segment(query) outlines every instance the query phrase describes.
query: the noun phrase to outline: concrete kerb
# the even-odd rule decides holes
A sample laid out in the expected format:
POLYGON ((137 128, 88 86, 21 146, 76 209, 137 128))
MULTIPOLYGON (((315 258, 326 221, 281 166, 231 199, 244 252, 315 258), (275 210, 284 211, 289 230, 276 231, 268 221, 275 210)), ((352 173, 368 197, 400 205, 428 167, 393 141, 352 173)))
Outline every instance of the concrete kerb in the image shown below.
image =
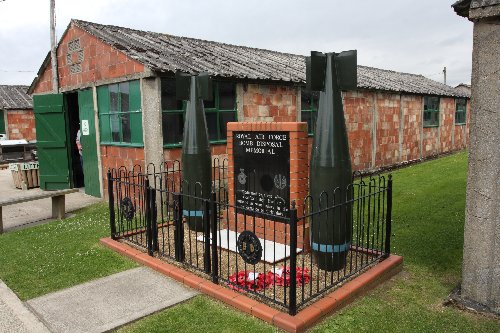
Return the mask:
POLYGON ((38 317, 30 311, 8 286, 0 280, 0 331, 4 332, 17 333, 33 332, 46 333, 50 332, 38 317))
POLYGON ((291 316, 239 293, 233 291, 203 279, 194 274, 181 269, 156 258, 147 255, 123 243, 107 238, 102 238, 101 243, 117 252, 125 255, 139 263, 150 267, 191 287, 197 289, 203 293, 273 325, 288 332, 302 332, 334 312, 348 304, 361 295, 366 293, 395 275, 403 269, 403 257, 395 255, 391 255, 359 276, 350 281, 298 312, 296 316, 291 316))

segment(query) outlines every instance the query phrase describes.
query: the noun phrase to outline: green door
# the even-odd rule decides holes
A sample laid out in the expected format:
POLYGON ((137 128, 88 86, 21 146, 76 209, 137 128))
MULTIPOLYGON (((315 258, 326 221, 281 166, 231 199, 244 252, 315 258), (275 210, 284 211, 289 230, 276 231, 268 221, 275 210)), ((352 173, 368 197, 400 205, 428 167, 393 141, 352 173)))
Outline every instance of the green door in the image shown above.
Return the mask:
POLYGON ((93 99, 93 93, 91 89, 78 91, 79 116, 80 118, 80 128, 81 134, 80 141, 82 145, 84 179, 85 187, 85 193, 96 197, 100 197, 100 180, 98 167, 97 150, 95 123, 93 99))
POLYGON ((67 133, 67 123, 66 119, 64 99, 62 94, 49 94, 47 95, 35 95, 33 99, 36 127, 37 150, 39 165, 40 188, 46 190, 54 190, 70 188, 70 177, 68 148, 67 133))

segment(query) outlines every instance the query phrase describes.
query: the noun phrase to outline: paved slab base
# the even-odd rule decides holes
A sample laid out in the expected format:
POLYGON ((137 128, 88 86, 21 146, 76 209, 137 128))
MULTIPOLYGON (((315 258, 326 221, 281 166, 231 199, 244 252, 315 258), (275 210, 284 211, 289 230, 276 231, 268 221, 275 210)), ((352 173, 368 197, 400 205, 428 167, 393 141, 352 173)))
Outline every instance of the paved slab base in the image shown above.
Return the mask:
POLYGON ((198 293, 193 290, 187 288, 175 281, 145 267, 141 267, 109 276, 67 289, 30 300, 27 303, 33 310, 46 324, 52 332, 69 332, 73 333, 84 332, 103 332, 120 326, 190 298, 198 293))
POLYGON ((192 273, 167 263, 157 258, 151 256, 123 243, 107 238, 102 238, 101 243, 117 252, 122 254, 137 262, 152 268, 187 285, 221 301, 241 311, 254 316, 288 332, 303 332, 333 312, 338 310, 355 299, 387 280, 402 270, 403 260, 402 256, 391 255, 355 278, 345 283, 337 289, 327 293, 321 298, 298 312, 294 317, 248 297, 243 294, 228 289, 219 284, 215 284, 192 273))
POLYGON ((29 333, 33 332, 42 333, 49 333, 49 331, 35 315, 29 311, 14 293, 0 280, 0 333, 29 333))
MULTIPOLYGON (((263 248, 263 260, 269 263, 273 264, 284 260, 289 258, 290 254, 290 246, 283 244, 260 238, 258 238, 263 248)), ((220 229, 219 232, 218 242, 219 248, 221 248, 237 253, 237 240, 240 234, 240 233, 226 229, 220 229)), ((196 238, 200 242, 204 242, 204 235, 201 235, 196 238)), ((303 249, 297 248, 297 253, 300 253, 303 249)), ((212 243, 212 239, 210 239, 210 243, 212 243)))

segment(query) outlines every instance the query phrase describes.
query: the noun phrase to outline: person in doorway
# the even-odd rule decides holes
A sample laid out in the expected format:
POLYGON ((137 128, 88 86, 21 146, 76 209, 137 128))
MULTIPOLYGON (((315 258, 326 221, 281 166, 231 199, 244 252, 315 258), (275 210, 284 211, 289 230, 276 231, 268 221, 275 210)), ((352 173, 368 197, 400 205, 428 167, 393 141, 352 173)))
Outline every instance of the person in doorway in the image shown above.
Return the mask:
POLYGON ((81 137, 81 131, 82 130, 78 129, 76 137, 76 145, 78 150, 82 171, 83 173, 83 156, 82 152, 81 137))

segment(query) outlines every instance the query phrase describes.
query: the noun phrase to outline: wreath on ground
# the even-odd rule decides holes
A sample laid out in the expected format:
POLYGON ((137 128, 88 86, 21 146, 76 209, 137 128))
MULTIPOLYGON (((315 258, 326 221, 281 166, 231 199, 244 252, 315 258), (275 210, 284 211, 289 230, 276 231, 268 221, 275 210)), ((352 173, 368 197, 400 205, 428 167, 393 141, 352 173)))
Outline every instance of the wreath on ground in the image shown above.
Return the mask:
MULTIPOLYGON (((290 267, 286 268, 282 266, 281 268, 275 270, 275 272, 268 271, 266 274, 252 271, 240 271, 230 276, 229 279, 228 287, 239 292, 246 292, 247 290, 260 291, 273 285, 282 286, 290 286, 290 267)), ((296 272, 296 277, 297 285, 304 285, 309 283, 311 279, 307 268, 303 268, 297 267, 296 272)))

